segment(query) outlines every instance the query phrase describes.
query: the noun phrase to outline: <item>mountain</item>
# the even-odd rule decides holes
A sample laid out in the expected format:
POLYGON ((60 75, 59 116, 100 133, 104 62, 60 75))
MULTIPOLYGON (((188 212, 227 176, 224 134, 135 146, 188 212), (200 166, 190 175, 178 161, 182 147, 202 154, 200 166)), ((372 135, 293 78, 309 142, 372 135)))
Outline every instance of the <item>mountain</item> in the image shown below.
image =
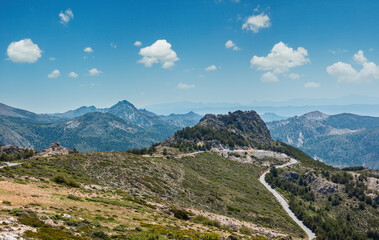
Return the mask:
POLYGON ((314 111, 300 116, 296 116, 285 120, 269 122, 268 125, 273 138, 300 148, 308 154, 335 166, 341 167, 361 165, 378 169, 379 163, 377 160, 379 157, 379 118, 376 117, 362 116, 346 113, 334 115, 328 115, 318 111, 314 111))
POLYGON ((274 113, 265 113, 262 115, 260 115, 261 117, 265 122, 276 121, 287 119, 288 117, 281 116, 274 113))
POLYGON ((192 126, 198 123, 202 116, 193 112, 194 111, 191 111, 185 114, 172 114, 165 116, 166 115, 161 115, 160 117, 165 120, 168 121, 174 125, 181 127, 192 126))
POLYGON ((99 109, 94 106, 88 106, 90 107, 84 106, 74 110, 70 110, 64 113, 59 113, 51 114, 51 115, 61 119, 66 119, 66 120, 81 116, 87 113, 94 112, 103 112, 103 109, 99 109))
POLYGON ((46 114, 38 114, 28 111, 16 108, 11 107, 7 105, 0 103, 0 116, 16 117, 26 119, 47 123, 59 121, 59 118, 53 117, 55 116, 50 116, 46 114))
POLYGON ((232 147, 259 148, 270 146, 273 141, 267 128, 265 123, 255 111, 237 111, 226 115, 218 115, 208 114, 203 117, 198 124, 193 127, 187 127, 182 130, 177 131, 174 136, 166 140, 163 144, 181 149, 185 149, 189 150, 193 149, 197 149, 224 148, 232 147))

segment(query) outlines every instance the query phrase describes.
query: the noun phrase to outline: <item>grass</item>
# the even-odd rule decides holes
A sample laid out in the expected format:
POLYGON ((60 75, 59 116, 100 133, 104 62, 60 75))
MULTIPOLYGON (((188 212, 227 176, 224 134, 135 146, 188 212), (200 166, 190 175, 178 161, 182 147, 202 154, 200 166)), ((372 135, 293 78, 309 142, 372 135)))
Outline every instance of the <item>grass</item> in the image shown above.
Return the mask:
MULTIPOLYGON (((72 203, 79 207, 86 208, 86 205, 110 208, 134 209, 139 213, 155 212, 155 209, 147 201, 203 210, 239 219, 299 236, 303 235, 301 229, 294 223, 271 195, 258 180, 259 173, 263 168, 249 164, 232 161, 210 153, 204 153, 189 157, 177 158, 144 157, 126 153, 88 153, 54 157, 49 159, 43 158, 27 160, 27 165, 14 167, 7 170, 1 169, 0 174, 9 177, 18 175, 23 176, 31 176, 45 180, 50 179, 63 189, 69 188, 73 196, 68 197, 67 193, 59 196, 60 206, 66 206, 72 203), (107 190, 103 190, 103 196, 89 196, 91 191, 75 187, 81 184, 96 184, 124 190, 130 194, 124 195, 122 191, 118 193, 113 191, 112 195, 118 196, 109 198, 107 190), (78 184, 67 184, 72 181, 78 184), (135 198, 132 194, 141 196, 135 198), (75 200, 80 197, 83 201, 75 200), (82 194, 74 194, 75 191, 82 194)), ((35 185, 48 187, 36 187, 42 191, 56 191, 57 187, 45 181, 44 185, 37 184, 35 185)), ((200 224, 204 226, 217 226, 218 224, 199 220, 200 224)), ((117 220, 108 226, 112 229, 121 223, 119 218, 114 218, 117 220)), ((95 213, 87 216, 95 220, 95 213)), ((102 216, 101 221, 110 217, 102 216)), ((116 210, 115 215, 119 215, 116 210)))

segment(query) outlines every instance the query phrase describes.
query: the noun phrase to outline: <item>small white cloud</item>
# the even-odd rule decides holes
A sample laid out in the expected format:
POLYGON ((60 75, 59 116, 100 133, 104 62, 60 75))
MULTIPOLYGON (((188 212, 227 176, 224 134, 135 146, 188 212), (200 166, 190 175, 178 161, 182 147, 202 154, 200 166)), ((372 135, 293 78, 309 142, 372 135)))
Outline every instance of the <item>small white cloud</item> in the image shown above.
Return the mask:
POLYGON ((362 50, 359 50, 355 55, 354 53, 353 59, 356 63, 361 64, 365 63, 366 61, 367 63, 367 59, 368 58, 364 57, 364 54, 362 50))
POLYGON ((231 48, 235 51, 241 50, 240 49, 232 40, 228 40, 225 44, 226 49, 227 48, 231 48))
POLYGON ((374 48, 370 48, 369 50, 370 52, 374 51, 374 48))
POLYGON ((55 61, 57 59, 54 57, 50 57, 49 60, 51 61, 55 61))
POLYGON ((176 52, 171 49, 171 44, 169 43, 164 39, 162 40, 158 40, 153 44, 144 48, 140 49, 139 56, 140 54, 143 58, 142 59, 138 61, 138 63, 142 63, 147 67, 151 67, 155 63, 160 63, 162 64, 162 68, 167 69, 168 69, 174 66, 175 62, 179 60, 177 56, 176 52))
POLYGON ((193 84, 179 83, 177 86, 178 89, 188 90, 189 89, 195 88, 195 85, 193 84))
POLYGON ((296 73, 292 73, 288 74, 288 77, 293 80, 299 79, 300 77, 300 75, 296 73))
POLYGON ((62 24, 66 24, 71 20, 74 18, 73 11, 72 13, 71 9, 68 9, 63 12, 62 10, 59 14, 60 22, 62 24))
POLYGON ((48 73, 48 78, 56 78, 60 76, 61 74, 59 70, 57 69, 53 70, 49 75, 48 73))
POLYGON ((87 47, 82 50, 87 53, 92 53, 93 51, 94 50, 90 47, 87 47))
POLYGON ((328 50, 329 53, 336 54, 336 51, 332 50, 328 50))
POLYGON ((78 76, 78 74, 74 72, 71 72, 67 75, 72 78, 77 78, 78 76))
POLYGON ((308 82, 304 84, 304 87, 307 88, 317 88, 321 85, 319 83, 313 82, 308 82))
POLYGON ((205 67, 205 71, 212 71, 217 70, 217 66, 213 65, 211 65, 212 66, 208 66, 206 69, 205 67))
POLYGON ((264 82, 277 82, 279 81, 277 77, 274 73, 270 72, 266 72, 268 73, 264 73, 261 77, 261 81, 264 82))
POLYGON ((112 48, 117 48, 117 45, 111 42, 110 45, 112 48))
POLYGON ((308 54, 307 50, 299 46, 296 51, 282 42, 278 42, 280 43, 275 44, 270 53, 266 57, 262 57, 254 56, 250 61, 251 67, 257 67, 258 70, 269 71, 273 70, 275 74, 278 74, 288 72, 291 68, 299 66, 306 64, 310 62, 309 58, 307 58, 308 54))
POLYGON ((143 43, 139 41, 135 41, 134 44, 134 46, 141 46, 142 44, 143 43))
POLYGON ((373 62, 369 62, 364 56, 363 51, 359 50, 353 57, 354 61, 362 66, 361 70, 359 71, 352 67, 352 65, 347 63, 341 62, 334 63, 333 65, 327 67, 328 74, 337 78, 338 82, 355 83, 361 83, 370 82, 374 79, 379 79, 379 67, 373 62))
POLYGON ((246 29, 247 30, 255 32, 253 33, 258 33, 260 29, 265 28, 267 28, 271 26, 270 20, 269 16, 263 13, 262 13, 258 15, 253 15, 249 17, 248 18, 244 24, 242 25, 242 29, 246 29))
POLYGON ((7 49, 7 53, 8 57, 12 62, 21 63, 33 63, 37 61, 42 56, 42 52, 38 45, 33 43, 31 39, 24 39, 17 42, 14 42, 16 41, 10 43, 7 49))
POLYGON ((241 1, 239 0, 231 0, 231 2, 238 3, 241 1))
POLYGON ((102 73, 102 71, 101 71, 96 68, 93 68, 89 70, 89 75, 92 76, 96 76, 102 73))

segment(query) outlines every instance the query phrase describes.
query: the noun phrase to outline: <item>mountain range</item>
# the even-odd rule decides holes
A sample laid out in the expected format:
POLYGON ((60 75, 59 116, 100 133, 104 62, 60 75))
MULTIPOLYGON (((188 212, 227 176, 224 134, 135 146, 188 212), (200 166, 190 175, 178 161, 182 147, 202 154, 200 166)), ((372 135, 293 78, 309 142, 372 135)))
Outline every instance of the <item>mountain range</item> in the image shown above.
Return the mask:
POLYGON ((300 116, 296 116, 285 120, 269 122, 268 125, 273 138, 292 145, 301 149, 311 156, 334 166, 341 167, 362 165, 362 166, 379 169, 379 117, 362 116, 346 113, 334 115, 328 115, 319 111, 315 111, 300 116))
POLYGON ((16 145, 24 147, 30 147, 41 151, 53 142, 60 141, 64 146, 84 152, 93 151, 124 151, 128 149, 147 147, 154 143, 161 141, 172 135, 176 131, 185 126, 190 126, 196 124, 201 117, 195 113, 191 112, 187 114, 174 114, 167 116, 159 116, 153 113, 143 109, 138 109, 128 101, 124 100, 119 102, 110 108, 99 109, 93 106, 87 107, 84 106, 77 109, 68 111, 64 113, 48 114, 38 114, 15 108, 2 104, 0 106, 0 144, 5 145, 16 145))

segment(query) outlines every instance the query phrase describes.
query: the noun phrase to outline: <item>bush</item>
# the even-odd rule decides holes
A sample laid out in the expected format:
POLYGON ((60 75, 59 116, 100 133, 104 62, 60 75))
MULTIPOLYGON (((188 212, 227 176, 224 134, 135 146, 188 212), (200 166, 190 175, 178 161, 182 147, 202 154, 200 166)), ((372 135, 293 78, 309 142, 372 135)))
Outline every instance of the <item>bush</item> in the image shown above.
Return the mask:
POLYGON ((210 226, 221 227, 221 226, 220 222, 216 220, 212 220, 204 216, 198 215, 193 218, 190 220, 196 223, 200 223, 201 224, 210 226))
POLYGON ((75 201, 82 201, 84 200, 80 197, 76 196, 72 194, 70 194, 66 197, 68 198, 75 201))
POLYGON ((184 220, 189 220, 190 218, 190 213, 184 210, 172 208, 171 210, 170 208, 170 212, 172 212, 176 218, 184 220))
POLYGON ((13 204, 9 201, 2 201, 2 203, 9 206, 13 204))
POLYGON ((52 178, 52 181, 58 184, 70 186, 71 187, 80 188, 80 185, 75 179, 63 176, 64 175, 57 175, 52 178))

